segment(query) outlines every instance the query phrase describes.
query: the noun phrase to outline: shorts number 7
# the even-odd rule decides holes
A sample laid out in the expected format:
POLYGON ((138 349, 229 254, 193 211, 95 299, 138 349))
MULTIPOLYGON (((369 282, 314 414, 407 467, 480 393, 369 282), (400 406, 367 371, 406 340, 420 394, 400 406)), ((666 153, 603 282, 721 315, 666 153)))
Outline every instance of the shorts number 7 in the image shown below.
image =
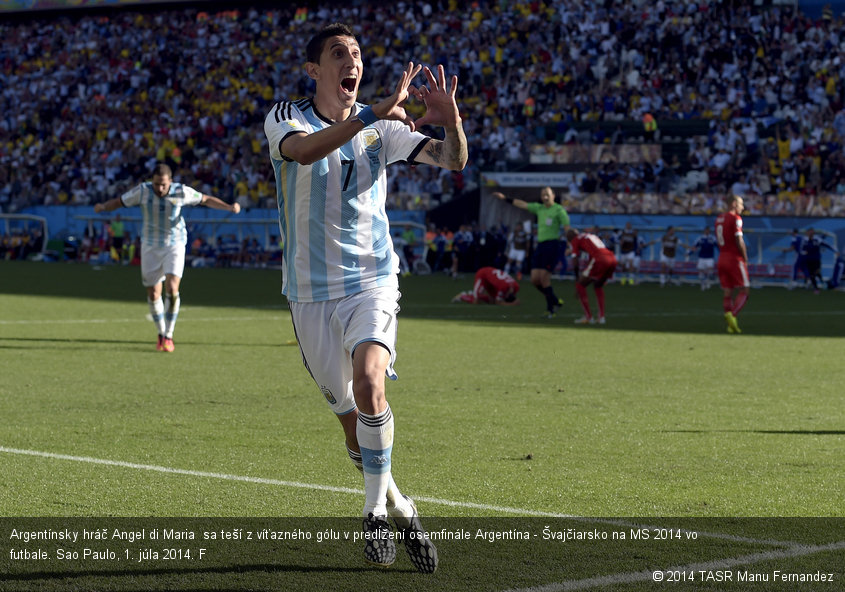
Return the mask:
POLYGON ((386 316, 387 314, 387 321, 383 329, 383 333, 387 333, 393 319, 393 314, 392 316, 390 312, 383 310, 382 311, 386 316))

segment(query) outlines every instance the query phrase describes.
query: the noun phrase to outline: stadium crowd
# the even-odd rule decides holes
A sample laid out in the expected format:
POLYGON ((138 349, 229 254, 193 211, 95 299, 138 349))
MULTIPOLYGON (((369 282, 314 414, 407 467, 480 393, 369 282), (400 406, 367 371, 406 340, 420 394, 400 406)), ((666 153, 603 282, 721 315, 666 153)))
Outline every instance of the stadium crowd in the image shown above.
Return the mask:
MULTIPOLYGON (((248 207, 274 207, 272 170, 268 165, 262 130, 263 116, 278 94, 308 96, 313 89, 301 66, 304 51, 293 44, 332 20, 352 23, 365 52, 364 97, 378 98, 392 92, 379 84, 394 78, 408 60, 442 65, 459 76, 458 97, 470 146, 470 165, 461 173, 446 173, 426 167, 398 171, 391 176, 393 206, 418 210, 479 186, 481 170, 524 161, 531 145, 548 139, 550 125, 561 142, 631 141, 617 136, 575 133, 575 122, 650 120, 643 133, 660 136, 652 127, 665 120, 708 120, 710 133, 692 138, 683 160, 604 165, 570 188, 562 203, 570 211, 702 213, 718 210, 713 196, 731 190, 745 192, 750 213, 794 215, 845 215, 845 133, 843 20, 830 13, 815 21, 787 7, 755 7, 753 2, 681 1, 584 3, 576 0, 516 2, 478 0, 462 11, 455 0, 416 3, 329 3, 320 9, 240 7, 211 13, 192 7, 153 12, 115 11, 6 19, 0 29, 0 208, 6 212, 41 203, 91 204, 116 196, 145 176, 153 161, 169 161, 177 178, 189 179, 201 190, 248 207)), ((419 117, 422 105, 413 102, 408 108, 419 117)))

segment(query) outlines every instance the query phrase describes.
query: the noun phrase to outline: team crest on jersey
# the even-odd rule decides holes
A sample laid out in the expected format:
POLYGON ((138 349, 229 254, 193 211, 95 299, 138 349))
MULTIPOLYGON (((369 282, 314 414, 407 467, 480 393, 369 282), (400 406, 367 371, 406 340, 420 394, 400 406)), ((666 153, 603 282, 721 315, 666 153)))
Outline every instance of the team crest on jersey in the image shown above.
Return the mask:
POLYGON ((337 403, 337 401, 329 388, 325 386, 321 386, 321 391, 324 396, 329 403, 333 405, 337 403))
POLYGON ((362 131, 364 147, 368 151, 378 151, 382 148, 381 138, 377 130, 373 129, 366 129, 362 131))

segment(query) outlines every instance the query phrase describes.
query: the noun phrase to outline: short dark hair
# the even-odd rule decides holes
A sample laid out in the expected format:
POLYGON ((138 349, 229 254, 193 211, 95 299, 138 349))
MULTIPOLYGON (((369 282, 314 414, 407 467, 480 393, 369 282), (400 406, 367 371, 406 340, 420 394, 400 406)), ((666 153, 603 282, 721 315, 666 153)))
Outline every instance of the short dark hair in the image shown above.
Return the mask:
POLYGON ((159 163, 154 166, 153 172, 153 176, 159 176, 172 178, 172 171, 169 165, 163 163, 159 163))
POLYGON ((306 47, 306 61, 318 64, 327 39, 336 36, 347 36, 355 38, 354 34, 348 25, 341 23, 334 23, 326 26, 311 38, 306 47))

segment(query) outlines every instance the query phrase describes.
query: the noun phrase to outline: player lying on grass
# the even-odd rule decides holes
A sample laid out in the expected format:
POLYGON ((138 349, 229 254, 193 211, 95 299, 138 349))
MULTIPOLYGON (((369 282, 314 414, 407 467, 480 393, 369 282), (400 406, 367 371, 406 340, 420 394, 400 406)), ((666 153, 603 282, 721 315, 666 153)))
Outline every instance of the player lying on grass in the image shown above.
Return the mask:
POLYGON ((520 288, 518 282, 505 272, 499 269, 489 266, 480 268, 476 273, 473 290, 461 292, 453 298, 451 302, 464 302, 473 304, 482 303, 505 305, 514 305, 520 303, 516 296, 520 288))

